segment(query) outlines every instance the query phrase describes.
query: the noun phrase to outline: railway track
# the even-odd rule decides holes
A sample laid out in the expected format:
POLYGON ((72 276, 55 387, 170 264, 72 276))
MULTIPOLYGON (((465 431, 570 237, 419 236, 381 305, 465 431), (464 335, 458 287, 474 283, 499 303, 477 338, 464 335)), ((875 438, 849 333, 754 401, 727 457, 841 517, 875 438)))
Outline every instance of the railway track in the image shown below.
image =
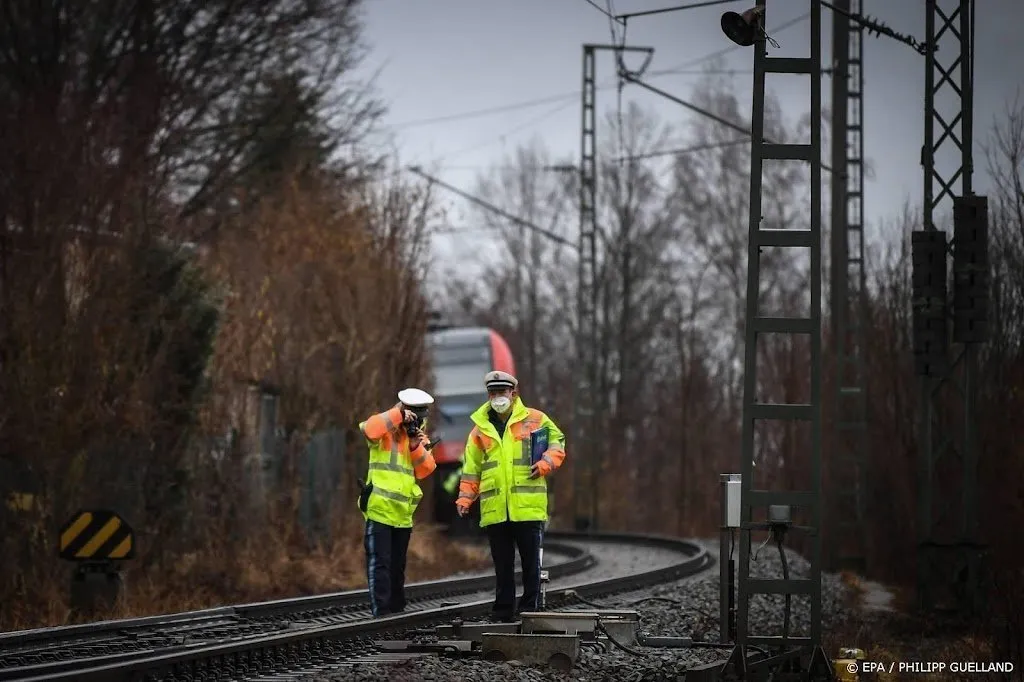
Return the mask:
MULTIPOLYGON (((17 680, 74 670, 83 665, 103 665, 163 653, 193 649, 200 646, 262 636, 299 628, 312 628, 359 621, 371 618, 366 589, 254 603, 167 615, 7 633, 0 633, 0 680, 17 680)), ((484 574, 409 584, 406 590, 410 609, 428 609, 456 603, 456 599, 482 595, 493 589, 493 575, 484 574)), ((547 568, 553 576, 567 576, 587 570, 597 561, 580 545, 553 542, 547 544, 547 556, 557 558, 547 568)))
MULTIPOLYGON (((187 680, 254 679, 280 672, 308 671, 372 654, 377 648, 370 636, 387 637, 387 633, 462 618, 472 618, 487 614, 493 597, 493 574, 420 583, 407 586, 409 605, 405 613, 371 620, 365 590, 212 609, 188 613, 0 635, 0 680, 187 680)), ((550 532, 545 543, 545 558, 558 554, 564 560, 545 565, 551 579, 547 594, 551 607, 574 595, 589 597, 625 591, 699 573, 714 562, 699 543, 648 536, 610 535, 584 535, 550 532), (640 560, 618 566, 610 558, 617 554, 640 560), (660 562, 643 561, 643 552, 661 551, 660 562)))

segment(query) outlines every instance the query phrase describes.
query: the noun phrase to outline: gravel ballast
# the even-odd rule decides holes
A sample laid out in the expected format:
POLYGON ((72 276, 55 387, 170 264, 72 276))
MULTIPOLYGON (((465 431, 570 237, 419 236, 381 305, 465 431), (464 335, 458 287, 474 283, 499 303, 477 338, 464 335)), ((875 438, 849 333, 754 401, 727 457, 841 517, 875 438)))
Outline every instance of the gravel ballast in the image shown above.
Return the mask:
MULTIPOLYGON (((705 664, 725 660, 728 649, 671 649, 630 646, 638 655, 626 652, 606 642, 604 652, 585 645, 573 669, 566 673, 547 668, 513 663, 492 663, 473 658, 464 659, 432 657, 415 658, 399 663, 359 663, 343 665, 298 679, 323 681, 350 680, 369 682, 428 680, 525 682, 534 681, 607 680, 643 682, 681 679, 688 669, 705 664)), ((689 637, 697 641, 718 643, 719 567, 717 562, 704 574, 643 590, 595 599, 599 607, 637 610, 640 616, 640 628, 643 635, 689 637)), ((751 634, 780 635, 783 619, 783 596, 753 598, 749 614, 751 634)), ((827 627, 846 615, 841 610, 846 589, 836 575, 822 574, 823 625, 827 627)), ((781 561, 776 548, 769 546, 760 551, 752 567, 753 577, 782 578, 781 561)), ((790 634, 796 636, 806 634, 810 619, 808 599, 793 597, 790 634)), ((790 578, 805 577, 809 562, 792 552, 786 552, 790 578)), ((577 601, 564 609, 591 610, 597 607, 577 601)), ((717 558, 716 544, 705 543, 717 558)))

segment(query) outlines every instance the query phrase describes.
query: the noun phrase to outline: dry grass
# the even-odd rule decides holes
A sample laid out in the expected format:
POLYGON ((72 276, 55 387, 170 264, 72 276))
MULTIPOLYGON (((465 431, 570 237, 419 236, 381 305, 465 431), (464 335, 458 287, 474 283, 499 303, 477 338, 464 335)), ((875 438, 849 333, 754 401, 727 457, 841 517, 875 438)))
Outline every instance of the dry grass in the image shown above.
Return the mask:
MULTIPOLYGON (((183 555, 164 571, 139 574, 128 571, 124 602, 111 612, 99 615, 92 620, 158 615, 226 605, 366 588, 365 556, 362 544, 362 527, 354 521, 346 525, 332 551, 306 550, 266 541, 246 543, 240 551, 230 554, 213 544, 203 550, 183 555)), ((422 524, 414 528, 408 555, 407 582, 435 579, 457 572, 490 569, 491 561, 486 549, 451 541, 439 527, 422 524)), ((8 603, 3 610, 0 630, 8 630, 61 625, 75 622, 68 609, 68 586, 66 581, 62 584, 51 584, 46 598, 30 611, 8 603)))
MULTIPOLYGON (((934 615, 922 616, 899 611, 891 613, 867 613, 856 609, 845 622, 825 632, 824 645, 827 654, 836 657, 841 647, 861 648, 867 661, 886 663, 917 662, 925 664, 932 662, 944 663, 973 661, 984 663, 995 661, 991 640, 982 625, 965 623, 962 619, 934 615)), ((953 673, 946 671, 927 673, 928 679, 937 682, 956 682, 978 678, 978 673, 953 673)), ((924 673, 899 672, 894 669, 892 673, 878 672, 876 680, 918 680, 924 673)), ((989 675, 994 679, 1000 679, 998 675, 989 675)))

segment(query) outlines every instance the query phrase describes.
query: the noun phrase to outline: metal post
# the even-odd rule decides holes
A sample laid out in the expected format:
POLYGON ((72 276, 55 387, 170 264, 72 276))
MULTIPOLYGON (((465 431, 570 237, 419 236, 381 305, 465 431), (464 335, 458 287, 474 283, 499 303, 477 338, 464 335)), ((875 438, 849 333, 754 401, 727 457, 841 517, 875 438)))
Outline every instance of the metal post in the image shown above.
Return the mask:
POLYGON ((863 26, 847 15, 861 15, 861 0, 835 0, 837 12, 833 12, 833 73, 832 178, 832 313, 836 363, 832 449, 833 454, 832 481, 838 502, 834 561, 839 567, 862 572, 866 571, 866 529, 864 518, 867 448, 867 388, 863 338, 867 312, 865 295, 866 281, 864 264, 863 103, 863 26))
POLYGON ((579 365, 576 375, 575 417, 573 425, 575 434, 573 440, 577 461, 581 466, 574 466, 574 516, 577 529, 597 525, 591 513, 595 505, 592 484, 597 474, 599 453, 595 450, 599 439, 594 438, 596 374, 596 303, 597 293, 595 283, 596 245, 596 186, 597 178, 596 155, 596 118, 595 45, 583 45, 583 68, 580 185, 580 229, 577 302, 578 316, 576 359, 579 365), (584 469, 589 475, 584 479, 584 469))
POLYGON ((573 431, 572 445, 575 459, 573 482, 573 506, 574 524, 577 530, 598 530, 599 488, 603 455, 603 436, 597 433, 601 422, 597 414, 598 368, 599 324, 597 308, 596 256, 597 220, 596 83, 596 51, 653 53, 652 47, 623 46, 603 44, 583 44, 580 186, 579 191, 580 229, 577 302, 577 342, 573 431))
MULTIPOLYGON (((956 346, 947 372, 921 378, 920 430, 919 451, 920 464, 918 532, 918 603, 924 609, 955 608, 963 611, 977 606, 981 586, 979 574, 980 557, 977 528, 977 476, 978 458, 974 442, 975 350, 971 342, 956 346)), ((927 0, 926 46, 925 135, 922 157, 924 176, 924 231, 936 231, 937 210, 948 211, 959 196, 972 197, 974 0, 927 0), (939 159, 952 159, 956 152, 956 161, 943 163, 939 159)))
POLYGON ((731 530, 728 526, 728 511, 727 507, 729 474, 720 474, 721 513, 719 547, 720 583, 720 594, 719 635, 720 643, 728 642, 728 635, 730 615, 728 589, 729 581, 729 560, 731 530))
POLYGON ((740 483, 740 474, 720 474, 721 513, 719 558, 720 572, 720 643, 726 643, 735 641, 735 560, 733 551, 735 542, 734 528, 738 527, 739 518, 731 518, 730 506, 731 500, 730 489, 740 483))
MULTIPOLYGON (((810 55, 802 58, 768 58, 764 33, 756 35, 754 62, 748 256, 746 306, 741 487, 741 516, 736 645, 725 668, 732 674, 746 678, 748 644, 775 649, 778 655, 774 661, 801 659, 813 670, 823 668, 828 675, 829 663, 821 648, 821 327, 821 126, 811 125, 811 144, 773 144, 764 142, 765 82, 767 73, 801 74, 810 76, 810 120, 817 121, 821 116, 821 6, 818 0, 810 0, 810 55), (763 522, 753 522, 753 508, 765 509, 770 505, 787 505, 808 510, 809 564, 807 579, 758 579, 751 577, 749 543, 752 530, 765 527, 763 522), (809 490, 758 490, 754 486, 755 429, 757 420, 771 421, 778 420, 811 422, 811 481, 809 490), (810 336, 810 402, 806 404, 769 404, 758 402, 757 339, 765 333, 810 336), (759 254, 765 247, 797 247, 809 250, 810 273, 809 318, 770 318, 759 315, 760 281, 759 254), (763 161, 767 160, 801 160, 810 163, 810 229, 761 229, 763 161), (752 594, 790 594, 810 596, 810 634, 804 637, 786 637, 750 631, 749 611, 752 594)), ((759 4, 765 11, 760 20, 763 27, 769 1, 759 4)))
MULTIPOLYGON (((844 344, 844 325, 846 293, 845 266, 847 261, 846 246, 846 196, 847 126, 848 94, 847 90, 848 52, 850 22, 839 13, 833 11, 832 16, 832 81, 831 144, 832 148, 831 203, 831 217, 830 254, 831 332, 837 358, 841 358, 844 344)), ((850 11, 850 0, 834 0, 838 9, 850 11)), ((841 368, 836 374, 841 376, 841 368)))

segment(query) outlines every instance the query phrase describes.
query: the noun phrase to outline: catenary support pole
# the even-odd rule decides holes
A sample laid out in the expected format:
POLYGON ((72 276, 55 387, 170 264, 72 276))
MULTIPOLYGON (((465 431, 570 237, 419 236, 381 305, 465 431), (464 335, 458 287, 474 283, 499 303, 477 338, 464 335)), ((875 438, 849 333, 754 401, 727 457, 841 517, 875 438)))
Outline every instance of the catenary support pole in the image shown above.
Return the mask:
POLYGON ((985 280, 987 269, 984 198, 974 196, 972 184, 974 16, 974 0, 926 0, 926 44, 932 47, 926 54, 925 120, 922 159, 924 175, 924 229, 915 232, 915 282, 926 279, 935 285, 915 290, 915 363, 920 379, 919 423, 918 604, 925 609, 970 611, 980 609, 982 548, 979 543, 975 396, 976 346, 985 340, 985 280), (946 297, 946 258, 950 245, 954 251, 954 286, 952 307, 946 297), (971 258, 976 249, 978 272, 962 278, 957 263, 971 258), (977 232, 956 217, 966 205, 982 224, 977 232), (939 223, 953 216, 955 238, 950 244, 939 223), (954 315, 950 345, 949 311, 954 315), (981 241, 968 241, 969 232, 981 241), (924 253, 929 244, 934 255, 924 253))
POLYGON ((867 455, 867 389, 864 338, 867 309, 865 295, 864 238, 863 125, 863 60, 864 26, 848 15, 860 16, 862 0, 834 0, 838 12, 833 12, 832 150, 832 173, 831 294, 832 338, 834 350, 833 404, 829 482, 837 502, 834 512, 833 561, 837 567, 864 573, 866 569, 866 526, 864 522, 867 455))
POLYGON ((579 206, 580 218, 577 301, 577 327, 574 375, 574 418, 570 442, 573 454, 573 506, 574 525, 577 530, 599 530, 599 487, 603 457, 599 393, 598 358, 601 322, 598 315, 597 248, 598 225, 597 206, 596 79, 596 52, 611 51, 618 55, 624 52, 652 53, 654 48, 601 44, 584 44, 582 72, 581 153, 579 172, 579 206))
MULTIPOLYGON (((746 680, 748 672, 747 646, 770 648, 776 655, 771 665, 798 662, 805 671, 831 676, 829 661, 821 647, 821 563, 822 559, 821 516, 821 254, 821 126, 811 125, 810 144, 773 144, 764 142, 766 74, 800 74, 810 77, 809 120, 821 121, 821 3, 810 0, 809 56, 768 58, 763 30, 755 33, 747 280, 741 466, 741 523, 739 547, 736 644, 723 673, 746 680), (800 510, 807 539, 808 570, 806 578, 754 578, 751 574, 751 533, 764 528, 769 506, 800 510), (765 489, 755 478, 754 464, 764 427, 780 421, 810 425, 809 482, 803 490, 765 489), (801 248, 809 255, 808 317, 763 317, 759 308, 761 251, 773 247, 801 248), (809 339, 810 354, 805 360, 810 372, 810 393, 806 403, 764 403, 757 398, 765 385, 758 380, 758 340, 767 334, 788 335, 796 342, 809 339), (810 165, 809 229, 762 229, 762 176, 765 163, 802 161, 810 165), (780 624, 775 632, 754 632, 749 616, 752 596, 788 594, 810 597, 809 632, 806 636, 786 636, 780 624)), ((773 3, 765 1, 758 21, 762 29, 773 3)))

